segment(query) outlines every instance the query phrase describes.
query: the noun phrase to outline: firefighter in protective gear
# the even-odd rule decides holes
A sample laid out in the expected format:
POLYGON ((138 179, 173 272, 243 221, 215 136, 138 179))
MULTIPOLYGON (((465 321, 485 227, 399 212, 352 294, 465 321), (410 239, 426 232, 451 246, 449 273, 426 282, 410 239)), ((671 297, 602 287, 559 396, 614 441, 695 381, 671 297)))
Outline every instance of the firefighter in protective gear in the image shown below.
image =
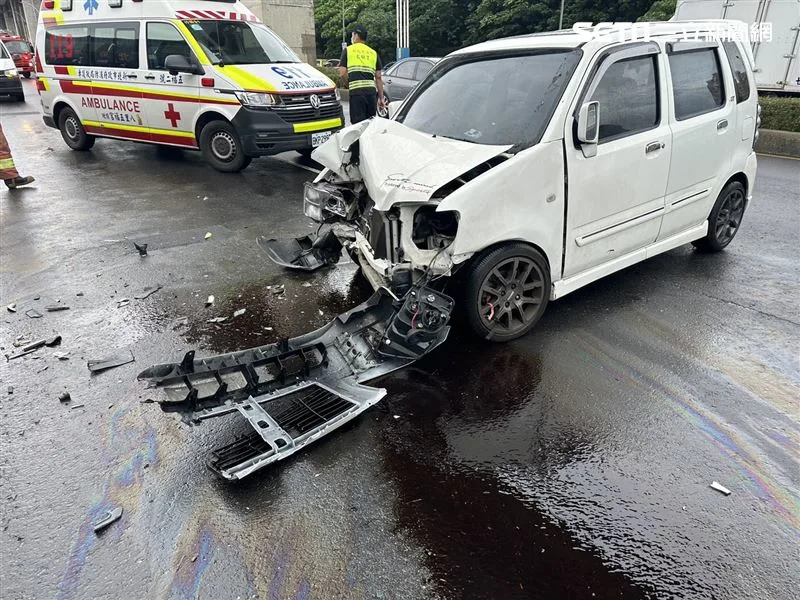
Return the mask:
POLYGON ((367 32, 363 26, 355 25, 351 34, 351 44, 343 50, 340 62, 339 72, 348 85, 349 93, 350 119, 353 124, 375 116, 378 104, 384 105, 383 82, 381 76, 382 65, 378 54, 366 44, 367 32))
POLYGON ((8 188, 13 189, 33 182, 34 178, 29 176, 21 177, 15 167, 12 155, 7 141, 2 129, 2 125, 0 125, 0 176, 8 188))

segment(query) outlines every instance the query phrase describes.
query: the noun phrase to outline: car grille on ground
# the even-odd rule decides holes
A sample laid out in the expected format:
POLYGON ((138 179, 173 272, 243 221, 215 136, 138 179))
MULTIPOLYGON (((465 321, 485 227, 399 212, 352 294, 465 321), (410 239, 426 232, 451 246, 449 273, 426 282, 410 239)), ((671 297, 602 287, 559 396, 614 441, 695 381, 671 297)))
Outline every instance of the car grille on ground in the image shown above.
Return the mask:
POLYGON ((294 438, 298 437, 329 421, 355 405, 342 397, 317 385, 313 385, 279 398, 262 405, 279 426, 294 438))

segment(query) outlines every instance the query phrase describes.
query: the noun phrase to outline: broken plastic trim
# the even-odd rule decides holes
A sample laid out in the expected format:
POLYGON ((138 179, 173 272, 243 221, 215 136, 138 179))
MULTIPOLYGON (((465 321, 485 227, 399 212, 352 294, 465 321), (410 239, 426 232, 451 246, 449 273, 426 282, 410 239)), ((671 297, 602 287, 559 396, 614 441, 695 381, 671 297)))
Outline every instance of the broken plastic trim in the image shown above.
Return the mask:
POLYGON ((309 236, 291 239, 268 239, 261 235, 257 240, 258 245, 266 252, 272 261, 285 268, 308 271, 313 271, 328 265, 336 264, 341 257, 342 245, 331 229, 315 239, 309 236))
POLYGON ((180 363, 156 365, 142 372, 138 378, 164 390, 166 397, 160 401, 163 411, 181 413, 186 421, 193 422, 237 412, 249 421, 255 432, 213 452, 210 468, 226 479, 239 479, 274 462, 285 458, 355 418, 384 397, 386 390, 361 384, 412 363, 444 342, 449 332, 448 324, 454 301, 433 288, 412 288, 402 301, 385 289, 380 289, 362 304, 315 331, 277 343, 197 360, 194 351, 188 352, 180 363))

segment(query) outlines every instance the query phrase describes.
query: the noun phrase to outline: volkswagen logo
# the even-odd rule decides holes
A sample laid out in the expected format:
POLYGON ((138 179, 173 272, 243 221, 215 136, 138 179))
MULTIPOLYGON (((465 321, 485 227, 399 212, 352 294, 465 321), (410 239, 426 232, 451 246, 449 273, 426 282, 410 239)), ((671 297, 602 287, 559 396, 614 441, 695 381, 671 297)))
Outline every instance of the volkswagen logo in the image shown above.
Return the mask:
POLYGON ((321 101, 318 95, 314 94, 312 94, 309 98, 310 103, 312 107, 316 110, 318 110, 319 109, 321 105, 321 101))

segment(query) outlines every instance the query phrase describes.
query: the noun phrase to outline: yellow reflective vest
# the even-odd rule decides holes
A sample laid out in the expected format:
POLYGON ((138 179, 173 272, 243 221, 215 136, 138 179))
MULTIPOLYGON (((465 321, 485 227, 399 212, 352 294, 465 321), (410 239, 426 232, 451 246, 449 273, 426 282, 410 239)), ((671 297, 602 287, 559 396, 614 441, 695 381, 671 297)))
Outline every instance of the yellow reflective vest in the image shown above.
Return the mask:
POLYGON ((378 56, 376 52, 364 43, 358 42, 347 47, 347 66, 349 90, 370 89, 376 89, 375 76, 378 60, 378 56))

